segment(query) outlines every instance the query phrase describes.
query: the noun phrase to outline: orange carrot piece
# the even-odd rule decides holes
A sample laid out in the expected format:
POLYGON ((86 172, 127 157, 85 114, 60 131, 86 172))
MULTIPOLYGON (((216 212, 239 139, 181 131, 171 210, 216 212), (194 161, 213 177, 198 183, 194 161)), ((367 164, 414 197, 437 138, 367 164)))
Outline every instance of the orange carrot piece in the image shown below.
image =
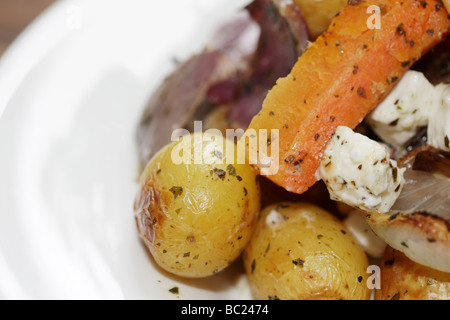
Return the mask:
MULTIPOLYGON (((407 70, 425 53, 440 41, 450 31, 450 16, 441 1, 431 0, 350 0, 348 4, 333 20, 330 28, 311 45, 300 58, 289 75, 285 78, 280 79, 265 99, 262 110, 253 120, 249 127, 254 132, 263 129, 279 129, 279 169, 277 174, 268 176, 269 179, 291 192, 302 194, 318 180, 317 172, 325 149, 337 127, 343 125, 354 128, 363 120, 365 116, 383 100, 407 70), (368 8, 373 5, 378 6, 381 14, 381 29, 370 29, 367 22, 371 14, 368 8)), ((260 159, 262 150, 258 150, 260 159)), ((251 138, 248 130, 246 136, 251 138)))

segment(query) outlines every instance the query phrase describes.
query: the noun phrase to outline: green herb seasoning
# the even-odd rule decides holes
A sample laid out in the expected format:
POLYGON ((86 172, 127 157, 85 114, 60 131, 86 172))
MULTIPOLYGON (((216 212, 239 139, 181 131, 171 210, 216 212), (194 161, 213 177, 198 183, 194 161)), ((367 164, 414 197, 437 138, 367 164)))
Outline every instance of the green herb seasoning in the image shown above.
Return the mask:
POLYGON ((303 267, 304 263, 305 262, 301 259, 295 259, 297 260, 293 260, 292 263, 297 266, 303 267))
POLYGON ((169 191, 173 193, 175 199, 177 199, 177 197, 182 195, 183 191, 183 188, 179 186, 173 186, 169 191))
POLYGON ((213 172, 223 181, 225 179, 226 173, 224 170, 216 168, 214 168, 213 172))
POLYGON ((177 294, 178 296, 179 292, 179 288, 178 287, 174 287, 170 289, 169 288, 169 292, 173 294, 177 294))
POLYGON ((232 165, 228 165, 227 168, 228 174, 231 176, 236 176, 236 170, 234 166, 232 165))

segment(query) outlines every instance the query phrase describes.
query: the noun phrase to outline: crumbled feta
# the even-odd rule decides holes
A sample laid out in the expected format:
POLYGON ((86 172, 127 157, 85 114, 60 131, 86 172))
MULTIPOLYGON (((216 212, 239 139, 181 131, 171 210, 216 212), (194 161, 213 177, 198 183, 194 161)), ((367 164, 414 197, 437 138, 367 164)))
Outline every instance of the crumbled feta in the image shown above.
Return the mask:
POLYGON ((438 149, 445 151, 450 151, 450 85, 441 84, 436 86, 435 93, 436 100, 432 111, 429 116, 428 135, 428 144, 438 149))
POLYGON ((408 71, 399 82, 393 90, 385 99, 367 118, 367 122, 378 136, 387 143, 395 147, 400 147, 416 135, 420 127, 426 126, 428 122, 428 116, 434 102, 434 87, 426 78, 422 73, 415 71, 408 71))
POLYGON ((365 136, 354 132, 348 127, 339 126, 337 130, 327 147, 320 168, 320 176, 327 186, 332 200, 341 201, 353 207, 359 208, 365 211, 376 211, 382 213, 387 213, 396 201, 404 185, 404 169, 398 168, 396 161, 390 159, 389 149, 377 142, 372 140, 365 136))

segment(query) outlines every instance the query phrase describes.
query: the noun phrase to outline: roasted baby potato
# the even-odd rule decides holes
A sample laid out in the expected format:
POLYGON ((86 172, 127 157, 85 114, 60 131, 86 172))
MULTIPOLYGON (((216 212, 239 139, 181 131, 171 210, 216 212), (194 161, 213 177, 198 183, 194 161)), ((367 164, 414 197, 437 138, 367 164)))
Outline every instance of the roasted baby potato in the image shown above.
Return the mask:
POLYGON ((327 30, 330 24, 333 17, 347 4, 348 0, 324 0, 320 1, 312 0, 294 0, 297 5, 300 9, 307 23, 312 38, 315 39, 325 31, 327 30))
POLYGON ((401 252, 387 246, 385 253, 380 265, 381 271, 381 288, 375 292, 375 296, 376 300, 450 300, 450 273, 441 272, 424 266, 414 262, 407 257, 401 252))
POLYGON ((206 277, 221 271, 240 255, 247 244, 255 227, 260 208, 260 190, 257 175, 249 165, 232 165, 227 158, 227 152, 235 147, 234 143, 219 136, 197 133, 184 138, 179 142, 174 142, 159 152, 148 164, 142 176, 139 194, 135 203, 135 214, 139 233, 158 265, 169 272, 180 276, 193 278, 206 277), (197 155, 203 156, 202 164, 193 164, 197 155), (176 164, 181 153, 184 160, 182 164, 176 164))
POLYGON ((245 269, 250 281, 252 293, 255 299, 305 300, 320 299, 340 299, 363 300, 369 299, 371 292, 366 284, 367 278, 368 258, 345 227, 337 218, 315 205, 303 203, 279 203, 267 207, 263 210, 254 234, 243 255, 245 269))

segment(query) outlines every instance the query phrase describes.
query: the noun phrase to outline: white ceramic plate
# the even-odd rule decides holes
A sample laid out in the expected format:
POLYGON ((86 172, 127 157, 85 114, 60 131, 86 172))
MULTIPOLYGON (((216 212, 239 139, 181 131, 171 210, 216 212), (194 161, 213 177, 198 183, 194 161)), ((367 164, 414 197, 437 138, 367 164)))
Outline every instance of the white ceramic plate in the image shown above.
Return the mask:
POLYGON ((0 61, 0 298, 7 299, 237 299, 249 297, 244 278, 233 270, 203 281, 182 281, 163 272, 155 266, 138 238, 132 208, 137 188, 137 153, 135 143, 135 128, 149 95, 174 66, 172 58, 183 59, 201 49, 216 25, 247 4, 247 0, 174 0, 168 1, 140 0, 60 0, 36 20, 18 39, 0 61), (178 296, 168 292, 174 286, 180 287, 178 296))

